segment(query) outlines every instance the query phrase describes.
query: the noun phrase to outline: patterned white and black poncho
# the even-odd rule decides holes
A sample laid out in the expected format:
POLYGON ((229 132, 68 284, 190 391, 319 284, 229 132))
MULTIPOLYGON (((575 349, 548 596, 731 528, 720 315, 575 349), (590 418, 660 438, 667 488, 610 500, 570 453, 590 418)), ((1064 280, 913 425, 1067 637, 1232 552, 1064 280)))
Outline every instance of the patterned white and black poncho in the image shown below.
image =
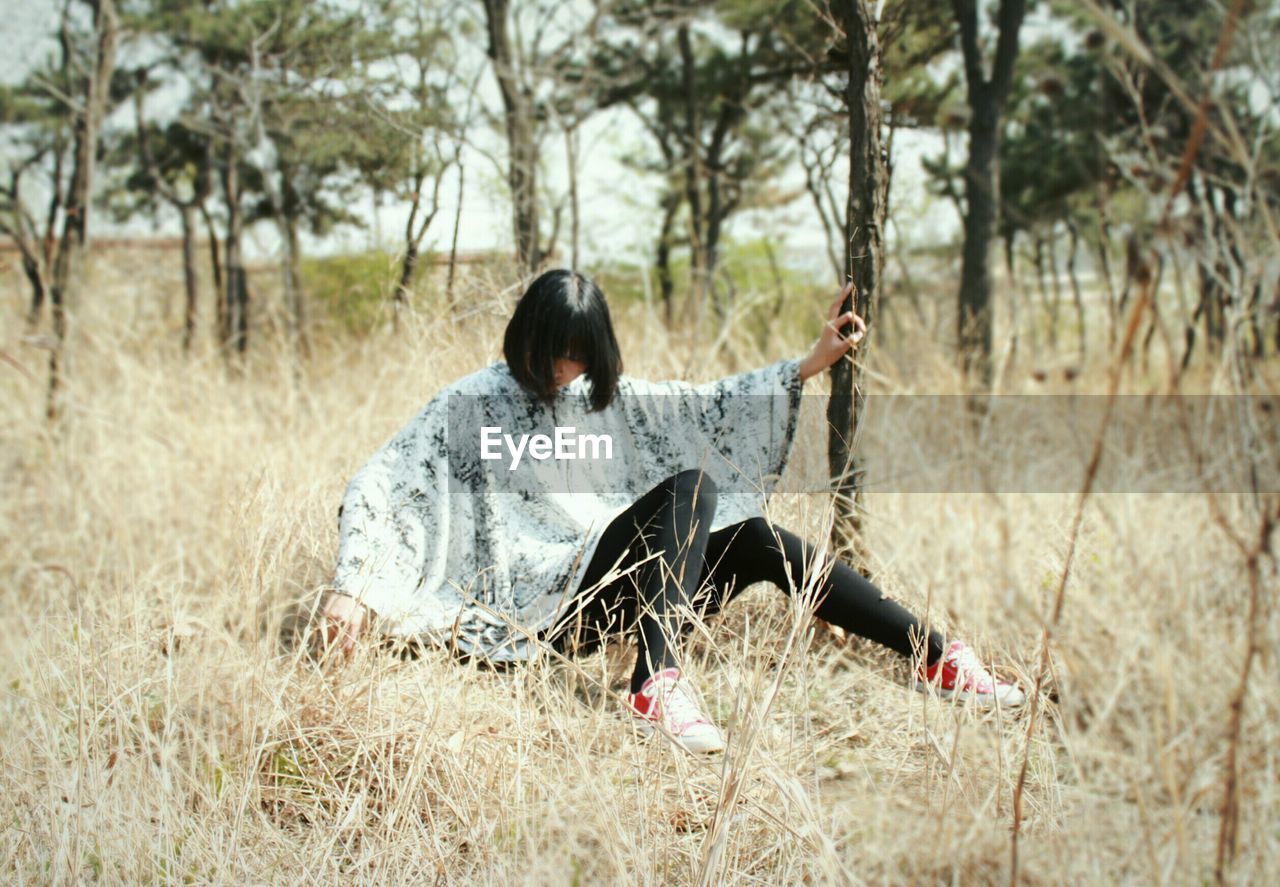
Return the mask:
POLYGON ((491 364, 446 388, 374 455, 349 483, 343 500, 335 589, 358 599, 375 612, 384 633, 455 643, 463 650, 498 660, 527 659, 535 652, 527 640, 568 613, 577 584, 609 521, 666 477, 688 468, 702 468, 716 482, 719 501, 713 531, 761 514, 764 500, 786 465, 797 426, 802 389, 797 358, 702 385, 620 378, 615 400, 604 411, 590 412, 585 376, 564 387, 552 405, 540 402, 519 386, 504 361, 491 364), (506 461, 480 460, 480 428, 492 426, 510 434, 553 434, 556 426, 612 437, 614 458, 569 462, 526 458, 511 471, 508 450, 500 450, 506 461))

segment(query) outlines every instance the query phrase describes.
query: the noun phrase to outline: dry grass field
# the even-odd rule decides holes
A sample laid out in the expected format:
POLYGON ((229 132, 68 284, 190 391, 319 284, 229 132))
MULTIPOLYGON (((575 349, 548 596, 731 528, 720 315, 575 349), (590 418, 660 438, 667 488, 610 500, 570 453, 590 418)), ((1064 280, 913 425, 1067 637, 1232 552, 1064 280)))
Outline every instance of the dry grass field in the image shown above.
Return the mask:
MULTIPOLYGON (((693 673, 731 742, 726 755, 699 759, 633 735, 618 713, 628 650, 501 671, 478 670, 433 653, 405 662, 366 643, 344 667, 322 669, 292 639, 336 555, 336 512, 347 478, 442 385, 495 359, 509 303, 494 282, 470 279, 461 321, 431 311, 362 340, 321 330, 300 369, 268 334, 254 343, 246 369, 232 373, 204 340, 189 358, 179 352, 176 316, 164 323, 156 294, 173 276, 99 267, 81 310, 66 420, 54 430, 43 421, 44 351, 23 336, 23 287, 6 277, 0 318, 0 878, 9 883, 811 883, 1008 883, 1014 790, 1026 762, 1017 870, 1023 884, 1198 883, 1214 880, 1230 755, 1239 773, 1236 850, 1225 880, 1258 885, 1280 883, 1280 614, 1275 560, 1258 559, 1257 645, 1236 742, 1231 707, 1245 657, 1250 595, 1248 562, 1227 531, 1255 546, 1263 519, 1247 495, 1098 493, 1086 502, 1038 717, 1028 736, 1028 712, 984 714, 910 691, 904 666, 866 645, 840 640, 771 588, 754 589, 694 641, 693 673)), ((1065 559, 1078 495, 991 492, 907 494, 868 494, 868 544, 881 587, 970 641, 1029 689, 1037 674, 1042 630, 1065 559)), ((631 374, 704 379, 802 352, 808 335, 730 336, 719 356, 669 340, 633 305, 618 318, 631 374)), ((945 346, 909 329, 873 357, 877 391, 948 392, 958 387, 945 346)), ((826 533, 822 497, 780 492, 770 504, 774 519, 818 539, 826 533)), ((1125 376, 1126 391, 1161 390, 1161 358, 1125 376)), ((1198 391, 1231 392, 1226 373, 1206 362, 1191 379, 1198 391)), ((1107 364, 1097 359, 1073 382, 1076 391, 1104 391, 1107 364)), ((797 443, 797 466, 823 459, 824 440, 810 432, 797 443)), ((1025 372, 1008 377, 1006 391, 1041 391, 1025 372)))

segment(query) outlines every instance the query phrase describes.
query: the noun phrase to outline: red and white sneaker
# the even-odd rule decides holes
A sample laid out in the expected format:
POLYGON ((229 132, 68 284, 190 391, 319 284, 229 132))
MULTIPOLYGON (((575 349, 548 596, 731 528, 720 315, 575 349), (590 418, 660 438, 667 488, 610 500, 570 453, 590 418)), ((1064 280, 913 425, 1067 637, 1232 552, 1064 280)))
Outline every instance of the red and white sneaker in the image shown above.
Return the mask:
POLYGON ((962 700, 974 699, 981 707, 993 707, 998 703, 1003 707, 1017 707, 1024 703, 1025 695, 1016 685, 997 680, 983 665, 972 650, 961 641, 952 641, 944 653, 933 665, 926 668, 922 665, 915 687, 923 692, 928 686, 936 687, 941 697, 962 700))
POLYGON ((703 713, 688 682, 681 678, 679 670, 672 667, 648 677, 639 692, 628 695, 627 708, 637 728, 648 735, 658 731, 659 726, 689 752, 702 753, 721 751, 725 748, 724 738, 718 729, 703 713))

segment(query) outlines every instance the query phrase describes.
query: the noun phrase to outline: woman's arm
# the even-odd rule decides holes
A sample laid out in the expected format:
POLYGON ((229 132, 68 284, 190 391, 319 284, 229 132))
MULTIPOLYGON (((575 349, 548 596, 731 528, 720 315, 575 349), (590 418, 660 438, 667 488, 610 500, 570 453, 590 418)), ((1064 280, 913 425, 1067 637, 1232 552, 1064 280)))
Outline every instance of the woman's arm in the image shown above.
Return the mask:
POLYGON ((866 325, 862 318, 851 311, 840 314, 840 306, 853 290, 853 282, 846 285, 830 308, 827 321, 819 338, 810 351, 801 361, 799 371, 802 382, 831 366, 864 337, 866 330, 866 325), (847 323, 853 323, 854 329, 849 336, 843 336, 839 330, 847 323))

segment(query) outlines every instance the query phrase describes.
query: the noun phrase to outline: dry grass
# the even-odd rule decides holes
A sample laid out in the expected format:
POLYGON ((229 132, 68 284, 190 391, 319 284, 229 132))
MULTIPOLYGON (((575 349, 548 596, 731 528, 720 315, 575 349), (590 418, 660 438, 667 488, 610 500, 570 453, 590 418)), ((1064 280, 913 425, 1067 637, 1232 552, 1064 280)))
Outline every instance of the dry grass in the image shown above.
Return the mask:
MULTIPOLYGON (((1008 880, 1011 794, 1024 753, 1025 720, 956 708, 904 690, 905 670, 890 657, 819 631, 772 589, 755 589, 696 642, 694 672, 732 742, 728 755, 701 761, 633 736, 618 717, 617 692, 627 674, 626 650, 495 673, 457 665, 436 654, 405 662, 366 646, 345 669, 323 673, 290 641, 290 627, 328 576, 336 546, 336 509, 346 480, 369 454, 443 384, 494 359, 506 308, 493 286, 473 281, 465 322, 414 318, 403 332, 358 342, 323 336, 298 374, 272 342, 257 342, 248 371, 236 376, 208 352, 185 359, 131 279, 102 270, 79 329, 69 419, 55 434, 43 424, 42 352, 20 341, 20 288, 8 287, 0 371, 0 644, 0 751, 4 821, 0 844, 6 881, 587 883, 786 882, 976 883, 1008 880)), ((1052 658, 1051 701, 1032 736, 1019 864, 1026 883, 1203 882, 1213 876, 1229 706, 1244 649, 1245 567, 1199 495, 1096 495, 1088 504, 1052 658)), ((1040 623, 1057 581, 1076 498, 1070 495, 877 495, 867 499, 878 580, 887 591, 962 633, 1026 683, 1036 667, 1040 623)), ((1280 703, 1276 657, 1269 651, 1255 666, 1244 714, 1239 852, 1231 876, 1260 885, 1280 879, 1280 703)), ((918 340, 876 363, 885 391, 955 390, 943 349, 918 340)), ((681 350, 633 311, 620 320, 630 372, 655 378, 682 369, 681 350)), ((777 495, 773 517, 816 538, 824 532, 820 499, 777 495)), ((732 356, 712 362, 701 377, 799 352, 804 341, 772 341, 763 355, 731 336, 732 356)), ((1263 649, 1276 649, 1275 563, 1264 560, 1263 649)), ((1244 497, 1222 497, 1224 516, 1245 537, 1257 531, 1257 513, 1244 497)), ((822 440, 802 440, 797 464, 821 460, 822 440)), ((1100 391, 1105 367, 1090 367, 1076 386, 1100 391)))

